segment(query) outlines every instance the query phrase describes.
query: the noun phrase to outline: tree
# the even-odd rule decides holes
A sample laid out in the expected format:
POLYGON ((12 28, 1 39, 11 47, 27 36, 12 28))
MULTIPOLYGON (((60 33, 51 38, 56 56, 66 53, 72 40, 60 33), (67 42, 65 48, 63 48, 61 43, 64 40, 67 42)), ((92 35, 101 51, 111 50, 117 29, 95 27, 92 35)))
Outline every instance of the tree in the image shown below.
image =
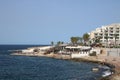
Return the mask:
POLYGON ((58 40, 57 45, 64 44, 64 42, 60 41, 59 42, 58 40))
POLYGON ((83 39, 85 43, 89 41, 89 35, 90 34, 86 33, 83 35, 83 39))
POLYGON ((53 40, 51 43, 52 47, 54 44, 53 40))
POLYGON ((71 41, 73 45, 77 44, 79 39, 79 37, 71 37, 71 41))

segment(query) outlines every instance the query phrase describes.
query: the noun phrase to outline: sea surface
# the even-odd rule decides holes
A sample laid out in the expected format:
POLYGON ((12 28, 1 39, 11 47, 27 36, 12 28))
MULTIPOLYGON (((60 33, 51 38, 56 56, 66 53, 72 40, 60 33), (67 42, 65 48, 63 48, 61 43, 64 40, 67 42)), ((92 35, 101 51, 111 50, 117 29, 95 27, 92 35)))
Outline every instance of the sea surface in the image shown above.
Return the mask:
POLYGON ((76 62, 68 60, 62 60, 49 58, 43 57, 34 57, 22 56, 18 56, 10 55, 12 52, 12 50, 23 49, 30 47, 37 46, 42 46, 40 45, 0 45, 0 80, 95 80, 101 77, 102 74, 104 70, 102 69, 98 72, 93 72, 92 69, 94 67, 100 66, 99 65, 94 63, 80 62, 76 62))

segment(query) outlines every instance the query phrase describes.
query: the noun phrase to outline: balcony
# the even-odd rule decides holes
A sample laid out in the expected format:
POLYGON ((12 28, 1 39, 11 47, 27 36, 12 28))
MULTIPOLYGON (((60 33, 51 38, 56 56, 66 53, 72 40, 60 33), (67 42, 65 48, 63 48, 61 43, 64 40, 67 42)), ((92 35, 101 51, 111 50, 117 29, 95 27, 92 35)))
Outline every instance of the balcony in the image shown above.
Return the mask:
POLYGON ((98 35, 103 36, 102 32, 101 34, 98 35))
POLYGON ((117 34, 119 34, 119 31, 116 31, 117 34))
POLYGON ((99 34, 97 33, 93 34, 96 36, 99 34))
POLYGON ((113 30, 113 27, 108 28, 112 30, 113 30))
POLYGON ((120 28, 118 27, 117 26, 116 30, 119 30, 120 28))
POLYGON ((113 36, 113 34, 109 34, 109 36, 113 36))
POLYGON ((113 33, 113 31, 110 31, 110 33, 113 33))
POLYGON ((109 39, 113 39, 113 37, 109 37, 109 39))

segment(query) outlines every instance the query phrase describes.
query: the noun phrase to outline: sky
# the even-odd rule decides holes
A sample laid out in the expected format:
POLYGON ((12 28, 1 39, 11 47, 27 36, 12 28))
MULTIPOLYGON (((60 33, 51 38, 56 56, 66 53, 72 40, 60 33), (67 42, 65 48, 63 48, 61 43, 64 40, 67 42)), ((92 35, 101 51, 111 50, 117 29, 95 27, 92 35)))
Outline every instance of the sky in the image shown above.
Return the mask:
POLYGON ((66 42, 70 42, 70 37, 75 36, 83 36, 84 33, 89 32, 90 32, 98 27, 100 27, 104 25, 107 25, 115 23, 120 23, 120 0, 0 0, 0 44, 49 44, 52 42, 50 41, 56 42, 61 41, 66 42))

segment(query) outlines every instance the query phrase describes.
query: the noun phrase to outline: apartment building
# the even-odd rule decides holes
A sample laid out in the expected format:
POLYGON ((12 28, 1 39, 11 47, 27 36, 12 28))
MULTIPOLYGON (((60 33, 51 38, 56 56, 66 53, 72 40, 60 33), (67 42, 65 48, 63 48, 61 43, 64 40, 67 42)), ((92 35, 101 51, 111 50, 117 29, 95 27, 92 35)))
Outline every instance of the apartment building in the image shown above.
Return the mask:
POLYGON ((99 28, 97 28, 94 30, 90 32, 90 39, 93 43, 94 41, 94 39, 99 38, 100 38, 100 42, 104 44, 107 44, 105 43, 110 44, 115 44, 119 45, 120 43, 120 24, 113 24, 109 25, 103 26, 99 28))

